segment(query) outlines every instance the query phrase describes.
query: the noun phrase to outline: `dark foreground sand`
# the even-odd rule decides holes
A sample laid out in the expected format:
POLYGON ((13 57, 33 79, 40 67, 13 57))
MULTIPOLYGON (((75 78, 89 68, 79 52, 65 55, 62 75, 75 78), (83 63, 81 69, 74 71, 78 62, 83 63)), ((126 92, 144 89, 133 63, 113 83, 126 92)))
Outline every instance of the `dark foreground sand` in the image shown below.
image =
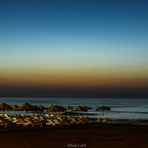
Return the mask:
POLYGON ((0 148, 69 148, 67 147, 76 148, 109 148, 148 148, 148 126, 144 126, 118 125, 101 125, 99 126, 94 126, 79 128, 55 128, 33 129, 0 129, 0 148))

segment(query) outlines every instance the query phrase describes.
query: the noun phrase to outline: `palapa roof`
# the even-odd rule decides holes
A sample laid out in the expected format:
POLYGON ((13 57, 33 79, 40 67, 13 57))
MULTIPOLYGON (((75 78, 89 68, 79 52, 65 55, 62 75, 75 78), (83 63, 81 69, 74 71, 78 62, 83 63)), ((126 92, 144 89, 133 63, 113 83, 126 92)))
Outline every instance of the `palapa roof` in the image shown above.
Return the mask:
POLYGON ((52 112, 56 112, 67 111, 65 110, 67 109, 62 106, 56 105, 52 105, 48 107, 48 111, 52 112))
POLYGON ((0 103, 0 110, 5 111, 12 110, 13 108, 8 104, 4 103, 0 103))

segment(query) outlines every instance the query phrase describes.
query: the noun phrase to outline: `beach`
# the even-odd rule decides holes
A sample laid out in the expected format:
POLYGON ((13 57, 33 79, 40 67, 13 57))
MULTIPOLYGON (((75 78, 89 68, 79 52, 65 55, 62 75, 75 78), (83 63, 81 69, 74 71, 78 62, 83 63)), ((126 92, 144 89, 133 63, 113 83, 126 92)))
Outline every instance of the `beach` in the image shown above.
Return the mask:
POLYGON ((130 99, 126 100, 128 102, 124 104, 124 100, 117 101, 117 99, 110 99, 106 100, 96 99, 86 99, 86 105, 81 104, 82 100, 81 99, 73 101, 73 99, 68 103, 68 99, 61 100, 64 104, 60 105, 50 104, 54 102, 55 103, 60 101, 58 99, 43 99, 44 103, 41 102, 37 99, 32 99, 26 100, 30 103, 22 103, 25 101, 20 99, 18 103, 16 99, 10 100, 6 99, 6 103, 1 103, 0 106, 1 111, 0 118, 0 148, 148 148, 148 119, 147 100, 143 99, 144 103, 143 101, 140 105, 140 99, 133 102, 134 101, 130 99), (101 107, 101 110, 98 110, 97 111, 97 107, 101 107), (100 106, 106 104, 109 106, 100 106), (86 113, 86 107, 88 110, 86 113))
POLYGON ((14 128, 0 129, 0 147, 5 148, 45 148, 43 147, 50 148, 66 148, 71 147, 71 148, 75 147, 92 148, 141 148, 147 148, 148 146, 148 126, 146 125, 125 125, 102 124, 98 125, 90 125, 81 127, 57 128, 14 128))

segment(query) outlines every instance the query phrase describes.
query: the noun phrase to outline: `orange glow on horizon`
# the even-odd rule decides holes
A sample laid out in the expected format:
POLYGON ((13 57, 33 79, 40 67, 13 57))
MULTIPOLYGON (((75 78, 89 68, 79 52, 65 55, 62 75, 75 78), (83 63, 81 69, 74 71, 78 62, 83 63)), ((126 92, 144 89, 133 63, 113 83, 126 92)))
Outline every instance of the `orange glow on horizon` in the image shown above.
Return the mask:
POLYGON ((0 85, 3 86, 50 86, 69 87, 113 87, 128 86, 132 87, 143 86, 148 86, 148 81, 146 80, 138 80, 136 76, 135 78, 129 76, 129 77, 116 74, 112 74, 94 73, 62 73, 58 74, 54 73, 37 73, 39 74, 31 73, 25 74, 21 73, 23 74, 2 75, 0 75, 0 85))

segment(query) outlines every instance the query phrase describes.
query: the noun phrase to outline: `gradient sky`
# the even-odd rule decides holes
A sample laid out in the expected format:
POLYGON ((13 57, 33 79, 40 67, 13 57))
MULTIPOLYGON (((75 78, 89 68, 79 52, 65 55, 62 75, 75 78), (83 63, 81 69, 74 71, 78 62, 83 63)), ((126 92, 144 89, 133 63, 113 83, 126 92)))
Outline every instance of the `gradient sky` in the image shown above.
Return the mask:
POLYGON ((0 0, 0 89, 1 96, 17 96, 19 92, 19 96, 43 96, 55 96, 57 95, 63 97, 69 92, 71 92, 69 96, 82 97, 107 97, 117 96, 113 94, 118 93, 118 97, 138 96, 143 97, 148 96, 148 10, 148 4, 147 0, 0 0))

